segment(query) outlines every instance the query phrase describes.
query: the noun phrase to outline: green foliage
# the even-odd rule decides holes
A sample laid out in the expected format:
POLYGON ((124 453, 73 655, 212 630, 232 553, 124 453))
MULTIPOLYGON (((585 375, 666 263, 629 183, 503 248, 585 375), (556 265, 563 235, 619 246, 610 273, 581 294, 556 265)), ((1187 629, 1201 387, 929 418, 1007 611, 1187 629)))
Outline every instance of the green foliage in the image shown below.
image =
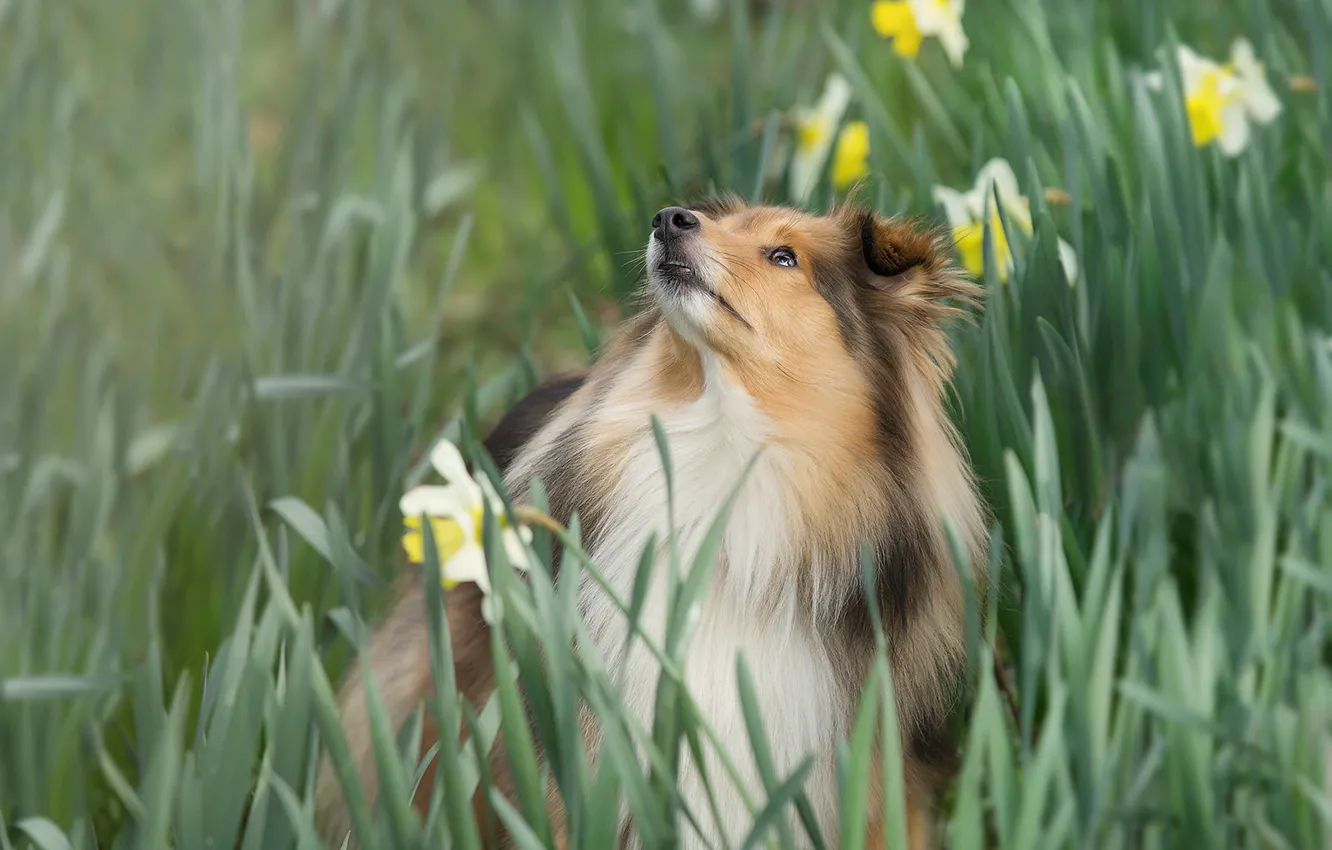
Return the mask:
MULTIPOLYGON (((570 570, 520 583, 489 537, 504 620, 492 646, 500 689, 479 713, 455 700, 448 630, 431 606, 438 774, 424 818, 411 809, 424 714, 395 730, 372 698, 374 758, 387 779, 373 808, 356 785, 332 693, 397 570, 398 494, 424 474, 421 451, 439 434, 467 441, 541 374, 585 359, 633 288, 650 215, 664 203, 718 190, 785 201, 790 107, 811 103, 834 68, 857 89, 850 113, 870 125, 872 175, 861 197, 887 211, 934 215, 933 185, 967 186, 985 159, 1005 156, 1033 205, 1034 237, 1018 239, 1013 276, 985 275, 986 310, 977 326, 959 329, 955 411, 998 521, 985 631, 970 596, 972 706, 963 723, 964 763, 945 814, 950 847, 1317 847, 1329 841, 1329 599, 1332 595, 1332 56, 1332 8, 1323 0, 1213 3, 1020 0, 967 4, 967 62, 954 71, 932 40, 908 63, 870 30, 866 3, 729 2, 716 21, 658 0, 371 2, 0 0, 0 514, 0 847, 317 847, 311 786, 320 751, 333 754, 362 847, 475 847, 500 822, 526 847, 551 846, 544 787, 552 777, 567 810, 571 847, 611 847, 622 805, 650 847, 671 846, 689 812, 674 786, 682 759, 712 745, 679 671, 691 618, 714 552, 675 552, 656 716, 648 729, 624 714, 602 661, 569 648, 583 634, 573 594, 583 575, 602 580, 569 531, 570 570), (1237 32, 1252 40, 1285 109, 1235 160, 1191 144, 1172 51, 1180 41, 1219 58, 1237 32), (481 755, 503 726, 517 794, 499 799, 481 755), (596 770, 578 732, 582 700, 606 730, 596 770), (466 815, 474 788, 487 788, 494 819, 476 832, 466 815), (1077 251, 1079 278, 1065 284, 1055 236, 1077 251), (1011 722, 995 662, 1015 685, 1018 719, 1011 722), (1151 92, 1140 73, 1165 65, 1167 86, 1151 92)), ((723 774, 753 763, 763 784, 747 846, 825 846, 796 773, 776 773, 744 665, 736 673, 751 749, 721 759, 723 774)), ((839 764, 847 836, 869 815, 867 742, 896 723, 888 668, 880 659, 839 764)), ((902 801, 891 792, 882 804, 890 833, 902 828, 902 801)), ((901 789, 897 755, 888 747, 883 785, 901 789)), ((638 591, 618 602, 635 624, 643 603, 638 591)), ((833 197, 825 180, 809 203, 833 197)))

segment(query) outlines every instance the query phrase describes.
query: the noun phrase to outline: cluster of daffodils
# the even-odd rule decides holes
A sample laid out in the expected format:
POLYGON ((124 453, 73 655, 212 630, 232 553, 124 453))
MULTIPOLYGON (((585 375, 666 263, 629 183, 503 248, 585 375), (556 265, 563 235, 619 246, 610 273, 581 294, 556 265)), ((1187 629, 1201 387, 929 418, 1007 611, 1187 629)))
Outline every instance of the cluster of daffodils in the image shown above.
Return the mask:
MULTIPOLYGON (((1232 44, 1229 60, 1222 64, 1202 56, 1186 46, 1178 47, 1178 62, 1192 140, 1201 148, 1215 143, 1225 155, 1236 156, 1250 140, 1250 123, 1270 124, 1282 110, 1249 41, 1241 38, 1232 44)), ((850 86, 839 74, 831 75, 817 104, 795 110, 796 148, 790 164, 791 190, 797 199, 804 201, 827 168, 834 189, 845 189, 869 173, 870 136, 864 121, 840 122, 852 96, 850 86)), ((970 43, 962 25, 965 0, 874 0, 870 6, 870 22, 876 34, 891 41, 895 53, 914 61, 927 38, 936 38, 953 68, 961 68, 970 43)), ((1147 74, 1146 85, 1159 91, 1163 84, 1162 72, 1147 74)), ((1291 80, 1298 91, 1312 88, 1311 79, 1291 80)), ((704 6, 711 0, 694 0, 704 6)))
POLYGON ((841 124, 852 94, 851 84, 843 77, 834 73, 828 77, 821 97, 813 107, 797 109, 794 118, 796 130, 796 148, 790 164, 790 179, 792 191, 801 201, 806 200, 818 181, 832 150, 831 178, 835 188, 844 189, 868 174, 869 130, 864 121, 853 121, 841 124))
MULTIPOLYGON (((1250 138, 1250 122, 1268 124, 1281 112, 1281 105, 1267 81, 1263 66, 1256 58, 1251 44, 1246 39, 1238 39, 1232 45, 1229 62, 1221 64, 1200 55, 1184 45, 1178 47, 1177 58, 1187 115, 1194 144, 1201 148, 1215 143, 1226 156, 1235 156, 1245 148, 1250 138)), ((1144 81, 1151 88, 1158 90, 1163 86, 1164 75, 1159 71, 1148 74, 1144 81)))
POLYGON ((399 505, 404 521, 403 548, 410 563, 419 564, 425 561, 423 517, 429 522, 438 553, 443 587, 451 588, 465 582, 476 584, 486 596, 482 611, 490 621, 494 618, 489 596, 491 588, 482 540, 484 514, 487 503, 499 523, 503 545, 508 561, 516 569, 527 572, 534 562, 530 548, 532 530, 511 522, 504 509, 503 502, 487 479, 474 477, 469 473, 459 450, 446 440, 436 445, 429 456, 431 464, 447 483, 443 485, 421 485, 404 494, 399 505))
POLYGON ((924 38, 933 37, 938 39, 951 64, 956 68, 961 68, 969 42, 961 23, 964 7, 964 0, 876 0, 871 7, 871 25, 878 35, 891 40, 896 53, 911 60, 917 56, 924 38))
MULTIPOLYGON (((1014 171, 1007 161, 996 157, 987 162, 980 170, 973 187, 965 192, 942 186, 935 187, 933 194, 935 200, 943 209, 950 225, 962 262, 971 274, 980 276, 984 268, 984 226, 987 221, 992 233, 994 255, 999 279, 1006 282, 1013 266, 1012 252, 1000 216, 1000 208, 1010 226, 1018 228, 1030 236, 1033 231, 1029 200, 1020 193, 1014 171)), ((1060 260, 1070 284, 1077 278, 1077 259, 1073 249, 1061 238, 1057 244, 1060 260)))
MULTIPOLYGON (((834 73, 828 78, 822 95, 814 107, 796 111, 797 145, 790 167, 791 192, 801 201, 806 200, 822 174, 831 150, 830 176, 834 187, 841 190, 868 174, 869 131, 864 121, 841 122, 851 98, 851 86, 842 76, 834 73)), ((1013 266, 1012 254, 999 212, 1001 206, 1009 224, 1030 235, 1033 231, 1029 202, 1018 190, 1018 183, 1011 166, 1005 160, 996 158, 983 165, 972 188, 964 192, 944 186, 935 187, 934 198, 948 217, 964 266, 976 276, 982 275, 984 222, 988 221, 992 231, 999 278, 1006 281, 1013 266)), ((1059 242, 1060 259, 1070 283, 1076 278, 1077 260, 1073 250, 1062 238, 1059 242)))
MULTIPOLYGON (((821 97, 812 107, 797 107, 794 116, 796 143, 790 166, 791 191, 798 200, 806 200, 826 168, 834 189, 845 190, 869 173, 870 133, 865 121, 855 120, 841 124, 851 98, 851 86, 841 75, 834 73, 828 79, 821 97)), ((871 24, 882 38, 891 39, 894 49, 899 55, 912 59, 916 58, 925 37, 937 38, 952 65, 960 68, 969 43, 960 21, 964 7, 963 0, 876 0, 871 7, 871 24)))

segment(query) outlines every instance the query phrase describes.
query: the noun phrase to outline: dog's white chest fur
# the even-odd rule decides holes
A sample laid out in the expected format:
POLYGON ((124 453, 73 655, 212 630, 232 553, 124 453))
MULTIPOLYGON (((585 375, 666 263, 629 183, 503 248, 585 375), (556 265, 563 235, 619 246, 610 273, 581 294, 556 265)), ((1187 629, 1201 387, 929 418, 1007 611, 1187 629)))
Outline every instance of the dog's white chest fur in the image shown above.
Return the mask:
MULTIPOLYGON (((744 653, 780 779, 790 773, 809 754, 818 759, 804 786, 827 841, 836 847, 837 797, 833 753, 848 712, 823 641, 798 614, 796 573, 801 567, 791 549, 794 504, 779 447, 768 446, 751 471, 731 512, 711 586, 705 593, 686 652, 685 673, 691 695, 740 774, 751 800, 760 806, 766 797, 756 770, 737 687, 737 658, 744 653)), ((713 374, 699 400, 658 413, 668 442, 673 471, 675 538, 681 570, 687 572, 709 529, 770 431, 766 419, 743 390, 713 374)), ((591 555, 623 600, 630 600, 639 563, 650 533, 664 542, 668 535, 666 482, 652 430, 645 428, 630 450, 622 476, 602 520, 602 533, 591 555)), ((589 580, 580 591, 585 620, 604 661, 621 683, 624 700, 643 727, 651 728, 660 667, 639 640, 623 653, 627 620, 589 580)), ((723 765, 704 742, 708 771, 724 832, 720 836, 696 765, 686 756, 681 778, 681 790, 711 845, 738 845, 746 835, 754 819, 723 765)), ((664 544, 657 558, 640 618, 645 632, 661 645, 666 631, 669 564, 664 544)), ((681 823, 682 847, 706 846, 685 821, 681 823)), ((647 421, 645 410, 621 410, 609 415, 647 421)), ((798 843, 804 830, 794 827, 798 843)))

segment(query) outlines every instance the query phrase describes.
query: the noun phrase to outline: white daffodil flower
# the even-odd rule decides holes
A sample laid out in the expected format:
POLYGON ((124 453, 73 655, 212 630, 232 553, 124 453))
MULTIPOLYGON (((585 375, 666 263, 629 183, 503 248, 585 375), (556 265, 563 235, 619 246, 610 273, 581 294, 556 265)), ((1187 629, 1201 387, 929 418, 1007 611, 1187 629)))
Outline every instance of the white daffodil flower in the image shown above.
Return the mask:
MULTIPOLYGON (((995 199, 996 192, 1010 225, 1018 227, 1028 236, 1034 231, 1028 199, 1020 193, 1018 181, 1010 164, 1002 158, 993 158, 980 169, 973 188, 965 192, 943 186, 936 186, 932 194, 936 202, 943 207, 964 265, 970 273, 979 277, 984 271, 984 222, 988 220, 992 231, 999 278, 1006 281, 1013 267, 1012 251, 1002 225, 995 199)), ((1077 273, 1077 259, 1074 250, 1062 238, 1057 242, 1060 260, 1070 284, 1075 280, 1077 273)))
MULTIPOLYGON (((1270 124, 1283 108, 1266 79, 1264 67, 1257 59, 1250 43, 1242 38, 1232 43, 1230 61, 1223 65, 1200 55, 1186 46, 1180 44, 1177 54, 1186 111, 1194 146, 1203 147, 1215 143, 1226 156, 1236 156, 1246 147, 1251 137, 1250 122, 1270 124)), ((1143 78, 1149 88, 1160 90, 1165 77, 1158 70, 1143 78)))
POLYGON ((871 25, 881 37, 892 39, 894 51, 908 60, 917 57, 923 38, 931 36, 938 38, 951 64, 956 68, 961 68, 969 43, 961 22, 964 10, 964 0, 878 0, 871 5, 871 25))
POLYGON ((803 201, 808 198, 818 180, 837 135, 838 127, 851 99, 852 89, 848 81, 839 74, 833 73, 827 79, 823 93, 815 107, 796 109, 796 148, 791 160, 790 171, 791 191, 798 200, 803 201))
POLYGON ((500 525, 503 544, 508 559, 515 569, 526 571, 532 567, 532 556, 528 546, 532 539, 532 531, 525 527, 512 525, 505 514, 503 503, 487 478, 474 479, 468 472, 459 449, 447 440, 442 440, 430 452, 432 467, 447 481, 446 485, 421 485, 407 492, 399 501, 405 529, 401 542, 410 562, 417 564, 424 562, 424 537, 421 519, 423 514, 429 519, 439 556, 442 586, 449 588, 463 582, 476 583, 488 597, 491 589, 482 541, 485 504, 489 504, 500 525))

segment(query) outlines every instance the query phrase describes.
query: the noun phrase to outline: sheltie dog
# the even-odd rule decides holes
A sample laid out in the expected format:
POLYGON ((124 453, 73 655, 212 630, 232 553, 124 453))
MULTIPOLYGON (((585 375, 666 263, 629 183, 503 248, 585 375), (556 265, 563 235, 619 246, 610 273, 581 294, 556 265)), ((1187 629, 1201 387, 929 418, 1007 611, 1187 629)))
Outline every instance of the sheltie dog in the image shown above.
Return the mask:
MULTIPOLYGON (((948 723, 966 661, 964 598, 944 528, 949 517, 974 565, 980 592, 988 547, 988 517, 944 401, 954 365, 945 323, 979 306, 980 289, 961 275, 939 233, 848 203, 822 216, 724 198, 658 212, 646 248, 645 308, 627 321, 590 369, 548 380, 508 413, 485 442, 516 504, 539 476, 556 520, 579 516, 585 550, 623 600, 630 598, 648 537, 672 535, 687 562, 753 460, 732 507, 682 668, 690 695, 739 769, 753 799, 764 799, 737 690, 737 658, 744 653, 779 776, 814 756, 804 790, 828 845, 840 845, 837 743, 846 737, 877 650, 871 605, 882 611, 900 727, 910 848, 930 847, 932 808, 957 759, 948 723), (673 473, 674 527, 668 525, 666 481, 650 420, 655 413, 667 438, 673 473), (872 552, 875 587, 867 592, 861 568, 863 544, 872 552)), ((368 660, 396 728, 432 693, 424 591, 417 571, 407 571, 388 617, 374 632, 368 660)), ((587 581, 579 589, 580 612, 593 643, 621 685, 623 704, 650 729, 660 665, 639 639, 625 647, 627 620, 599 586, 587 581)), ((686 757, 680 771, 680 793, 703 826, 680 825, 682 847, 732 846, 745 837, 754 816, 707 751, 703 754, 720 815, 712 818, 697 765, 686 757)), ((491 693, 490 639, 475 585, 450 591, 446 610, 461 694, 479 709, 491 693)), ((362 782, 371 799, 378 788, 359 669, 350 671, 339 706, 362 782)), ((339 786, 326 759, 316 793, 322 828, 337 847, 351 826, 339 786)), ((661 641, 667 609, 667 570, 653 569, 640 619, 647 634, 661 641)), ((507 762, 494 757, 495 782, 506 790, 507 762)), ((433 777, 428 775, 418 791, 417 808, 426 806, 433 777)), ((870 825, 870 846, 883 846, 882 822, 870 825)), ((622 845, 637 846, 632 823, 624 822, 622 845)), ((596 753, 596 733, 588 725, 589 752, 596 753)), ((551 794, 552 817, 560 824, 559 804, 551 794)), ((438 735, 427 723, 424 748, 438 735)))

